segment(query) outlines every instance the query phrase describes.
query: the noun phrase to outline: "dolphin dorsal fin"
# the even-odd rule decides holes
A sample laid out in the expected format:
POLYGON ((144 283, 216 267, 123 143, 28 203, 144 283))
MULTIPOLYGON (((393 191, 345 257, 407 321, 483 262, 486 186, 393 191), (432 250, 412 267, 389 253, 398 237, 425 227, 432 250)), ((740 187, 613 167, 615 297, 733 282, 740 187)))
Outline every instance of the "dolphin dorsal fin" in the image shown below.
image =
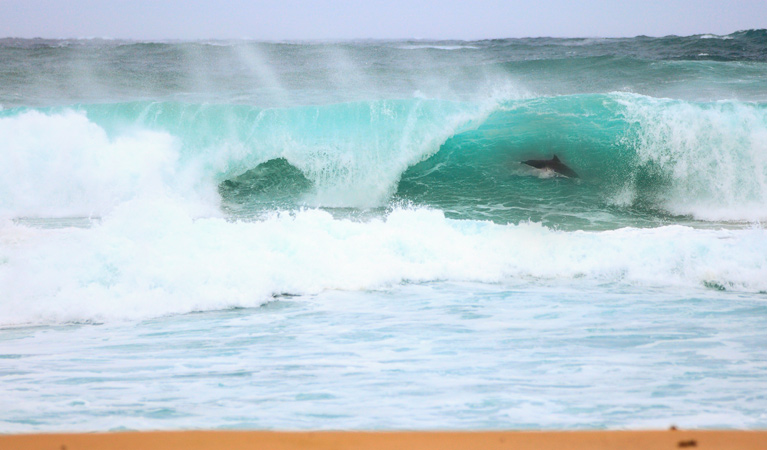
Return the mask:
POLYGON ((552 161, 556 162, 560 162, 559 157, 558 159, 557 155, 553 155, 552 161))

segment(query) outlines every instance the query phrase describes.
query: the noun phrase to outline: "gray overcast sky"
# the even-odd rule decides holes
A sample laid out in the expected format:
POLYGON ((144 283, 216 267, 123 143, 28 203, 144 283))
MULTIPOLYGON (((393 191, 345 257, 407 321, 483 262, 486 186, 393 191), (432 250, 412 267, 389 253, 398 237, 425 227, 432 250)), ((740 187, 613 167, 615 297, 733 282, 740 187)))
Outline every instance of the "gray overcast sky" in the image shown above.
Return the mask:
POLYGON ((727 34, 738 30, 767 27, 767 0, 483 0, 467 1, 445 0, 187 0, 0 0, 0 37, 44 37, 48 38, 99 37, 142 39, 209 39, 248 38, 262 40, 388 38, 474 39, 531 36, 580 37, 609 37, 642 35, 661 36, 671 34, 684 35, 708 33, 727 34))

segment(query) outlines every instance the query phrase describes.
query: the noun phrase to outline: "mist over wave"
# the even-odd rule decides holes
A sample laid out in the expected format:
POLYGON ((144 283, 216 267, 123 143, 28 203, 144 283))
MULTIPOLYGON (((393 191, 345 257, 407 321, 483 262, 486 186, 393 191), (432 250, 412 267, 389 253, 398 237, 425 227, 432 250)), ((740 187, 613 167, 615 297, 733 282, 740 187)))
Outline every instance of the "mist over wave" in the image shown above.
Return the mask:
POLYGON ((542 38, 471 41, 422 41, 290 42, 274 43, 245 41, 153 42, 82 40, 0 39, 0 103, 4 108, 145 100, 248 104, 263 107, 288 107, 411 97, 415 91, 429 98, 471 101, 509 80, 517 88, 546 96, 626 91, 644 95, 698 101, 725 99, 767 101, 763 66, 767 60, 767 30, 748 30, 725 36, 670 36, 662 38, 643 37, 616 39, 583 38, 565 39, 542 38))

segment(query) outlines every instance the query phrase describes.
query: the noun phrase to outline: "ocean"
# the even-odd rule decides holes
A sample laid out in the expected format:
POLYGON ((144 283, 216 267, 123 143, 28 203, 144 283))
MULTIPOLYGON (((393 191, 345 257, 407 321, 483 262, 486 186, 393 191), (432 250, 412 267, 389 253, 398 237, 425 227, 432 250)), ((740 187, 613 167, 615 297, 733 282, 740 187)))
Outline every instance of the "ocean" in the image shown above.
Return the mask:
POLYGON ((180 429, 390 430, 399 429, 468 430, 519 429, 767 428, 767 106, 767 29, 725 35, 612 38, 541 38, 464 41, 396 40, 301 42, 0 39, 0 433, 180 429), (520 163, 556 157, 578 174, 573 178, 520 163))

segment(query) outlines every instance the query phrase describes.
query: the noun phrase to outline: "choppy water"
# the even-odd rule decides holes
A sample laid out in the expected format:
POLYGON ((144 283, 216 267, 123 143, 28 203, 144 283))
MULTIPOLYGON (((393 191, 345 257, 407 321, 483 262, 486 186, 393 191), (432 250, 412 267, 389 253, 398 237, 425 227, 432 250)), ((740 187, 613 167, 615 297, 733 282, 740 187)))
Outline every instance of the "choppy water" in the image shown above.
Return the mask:
POLYGON ((190 428, 441 428, 628 428, 665 426, 760 428, 767 426, 767 334, 760 327, 767 315, 767 130, 767 31, 754 30, 719 36, 612 39, 517 39, 486 41, 378 41, 327 43, 57 41, 2 39, 0 47, 0 431, 190 428), (579 174, 577 179, 540 172, 519 162, 556 156, 579 174))

